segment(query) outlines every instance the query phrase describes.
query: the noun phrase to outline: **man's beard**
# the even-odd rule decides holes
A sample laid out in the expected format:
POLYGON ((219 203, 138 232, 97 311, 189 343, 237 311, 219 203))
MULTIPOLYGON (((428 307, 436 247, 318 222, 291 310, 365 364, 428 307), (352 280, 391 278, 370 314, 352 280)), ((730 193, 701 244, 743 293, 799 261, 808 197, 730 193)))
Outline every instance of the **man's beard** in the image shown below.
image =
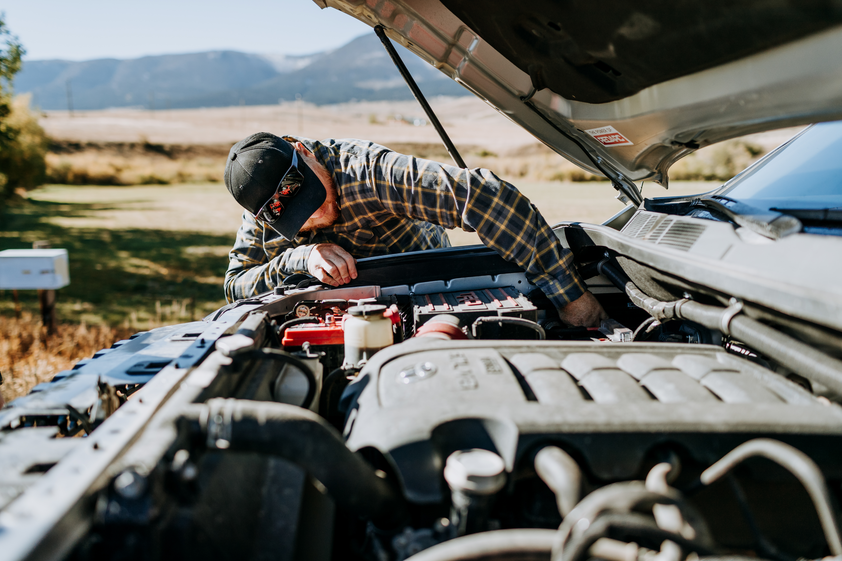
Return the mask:
POLYGON ((340 210, 336 201, 328 203, 325 214, 317 218, 312 217, 306 221, 299 231, 301 233, 308 233, 332 226, 340 219, 340 210))

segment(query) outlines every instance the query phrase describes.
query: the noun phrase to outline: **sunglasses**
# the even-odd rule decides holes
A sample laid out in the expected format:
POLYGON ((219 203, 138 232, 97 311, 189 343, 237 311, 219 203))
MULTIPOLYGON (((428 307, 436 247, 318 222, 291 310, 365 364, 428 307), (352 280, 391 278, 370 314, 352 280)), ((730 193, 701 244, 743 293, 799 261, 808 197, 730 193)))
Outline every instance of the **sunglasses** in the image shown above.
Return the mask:
POLYGON ((275 192, 261 208, 254 215, 255 219, 259 219, 265 222, 273 223, 280 219, 284 212, 289 201, 297 195, 304 180, 303 174, 298 169, 298 159, 297 152, 293 151, 292 164, 281 179, 275 192))

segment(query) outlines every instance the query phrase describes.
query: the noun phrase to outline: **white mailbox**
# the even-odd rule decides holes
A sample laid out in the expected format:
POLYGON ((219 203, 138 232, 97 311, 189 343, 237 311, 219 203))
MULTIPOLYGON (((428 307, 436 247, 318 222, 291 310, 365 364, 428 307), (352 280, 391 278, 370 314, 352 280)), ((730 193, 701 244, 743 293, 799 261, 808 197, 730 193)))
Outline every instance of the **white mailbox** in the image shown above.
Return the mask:
POLYGON ((55 290, 66 286, 70 283, 68 263, 68 255, 66 249, 22 249, 0 251, 0 289, 16 289, 20 290, 35 289, 55 290))

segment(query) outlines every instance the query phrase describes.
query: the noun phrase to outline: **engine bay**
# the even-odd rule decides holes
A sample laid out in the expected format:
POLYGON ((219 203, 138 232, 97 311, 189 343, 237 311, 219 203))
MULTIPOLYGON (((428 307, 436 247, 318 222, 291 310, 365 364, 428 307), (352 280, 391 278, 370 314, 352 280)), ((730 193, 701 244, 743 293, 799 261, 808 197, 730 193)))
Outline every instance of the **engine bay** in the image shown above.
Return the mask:
POLYGON ((226 306, 201 323, 141 335, 64 374, 0 420, 6 426, 0 449, 6 451, 7 482, 14 473, 19 496, 2 511, 8 521, 48 494, 58 506, 64 496, 84 529, 70 540, 56 519, 44 523, 45 535, 66 544, 57 559, 352 559, 386 561, 411 559, 606 559, 613 561, 742 555, 783 561, 836 554, 839 537, 835 506, 842 497, 842 412, 832 388, 808 379, 730 332, 738 324, 733 306, 715 308, 702 292, 671 304, 640 293, 634 268, 622 267, 622 256, 581 252, 580 272, 612 319, 593 329, 562 326, 549 300, 519 272, 508 270, 479 252, 460 250, 452 254, 475 265, 476 276, 443 275, 442 266, 412 255, 392 257, 352 286, 332 288, 302 277, 263 295, 226 306), (92 374, 103 358, 120 365, 121 379, 97 377, 98 383, 112 386, 122 403, 88 431, 75 416, 61 415, 47 398, 92 374), (35 430, 50 433, 51 443, 33 465, 13 436, 35 430), (98 461, 103 467, 81 498, 56 484, 98 461), (390 283, 370 283, 396 259, 390 283))

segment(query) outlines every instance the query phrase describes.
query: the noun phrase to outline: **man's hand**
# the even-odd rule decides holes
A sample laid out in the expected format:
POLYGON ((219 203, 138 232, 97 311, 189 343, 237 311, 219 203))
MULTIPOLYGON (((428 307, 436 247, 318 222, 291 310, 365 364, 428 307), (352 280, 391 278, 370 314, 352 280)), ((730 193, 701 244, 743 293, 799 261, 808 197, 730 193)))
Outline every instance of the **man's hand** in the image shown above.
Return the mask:
POLYGON ((357 277, 356 263, 354 257, 337 244, 330 243, 316 244, 310 253, 307 266, 308 272, 324 283, 335 287, 349 282, 357 277))
POLYGON ((558 310, 561 321, 568 326, 595 327, 599 327, 601 321, 609 317, 592 293, 586 291, 581 297, 558 310))

